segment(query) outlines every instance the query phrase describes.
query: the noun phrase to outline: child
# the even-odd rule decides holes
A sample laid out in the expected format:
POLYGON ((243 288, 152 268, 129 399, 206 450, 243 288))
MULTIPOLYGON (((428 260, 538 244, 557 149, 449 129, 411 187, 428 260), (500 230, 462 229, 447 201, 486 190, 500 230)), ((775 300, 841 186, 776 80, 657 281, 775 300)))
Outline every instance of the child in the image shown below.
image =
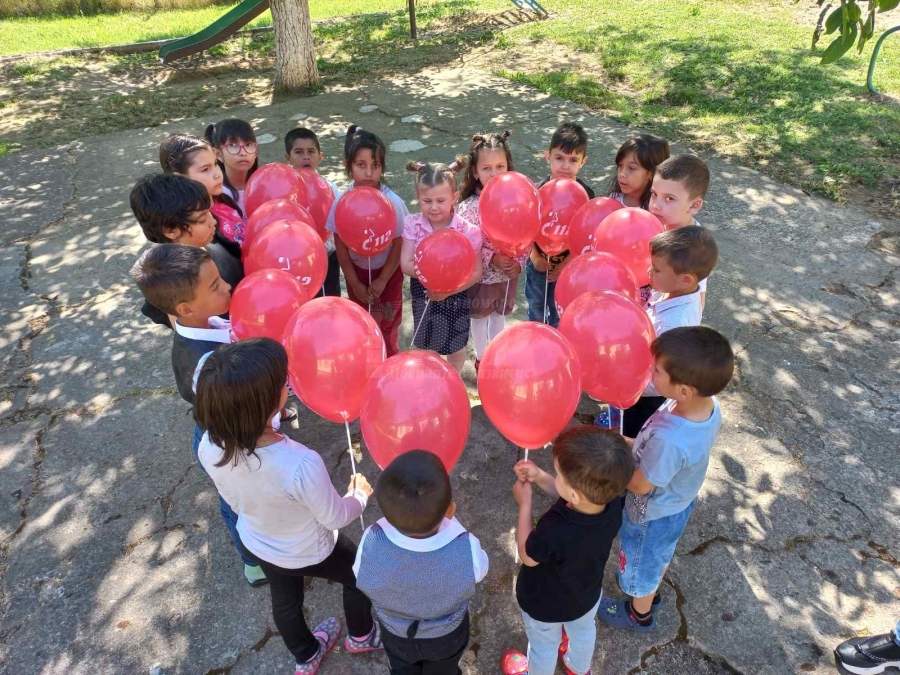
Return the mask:
POLYGON ((459 374, 465 363, 470 324, 468 289, 481 279, 483 269, 481 254, 483 239, 480 229, 453 211, 459 197, 455 173, 463 166, 464 158, 460 158, 451 165, 437 164, 408 163, 407 169, 416 173, 416 192, 421 208, 420 214, 407 216, 404 223, 401 265, 403 273, 411 277, 410 287, 413 309, 415 331, 414 347, 434 351, 445 357, 459 374), (414 258, 417 246, 430 234, 446 228, 454 229, 467 237, 476 252, 474 270, 464 286, 454 294, 438 293, 426 290, 416 277, 414 258))
MULTIPOLYGON (((653 295, 646 309, 657 336, 676 327, 695 326, 701 324, 702 312, 699 283, 711 273, 718 260, 718 249, 713 235, 704 228, 683 228, 658 234, 650 241, 651 263, 649 270, 653 295)), ((623 412, 623 434, 629 438, 635 438, 647 420, 666 400, 657 394, 651 384, 637 403, 623 412)))
POLYGON ((475 587, 488 573, 488 559, 477 538, 467 532, 454 516, 456 509, 447 472, 438 456, 423 450, 411 450, 395 458, 377 479, 375 495, 384 517, 366 530, 360 542, 354 566, 358 588, 371 598, 379 624, 392 675, 404 675, 412 673, 460 674, 459 661, 469 641, 468 604, 475 592, 475 587))
POLYGON ((198 181, 206 187, 212 201, 210 210, 216 219, 218 232, 228 241, 236 243, 238 247, 230 247, 230 251, 239 257, 244 237, 245 226, 242 214, 233 200, 223 193, 223 172, 217 161, 216 152, 206 140, 188 135, 169 135, 160 145, 159 156, 162 169, 165 173, 180 175, 198 181))
POLYGON ((222 496, 238 514, 237 529, 241 543, 264 570, 270 586, 273 618, 276 628, 296 660, 295 675, 311 675, 317 672, 324 656, 334 647, 341 633, 341 619, 330 616, 310 631, 303 616, 304 577, 325 579, 343 585, 343 604, 349 635, 343 644, 346 651, 357 653, 381 649, 379 635, 371 614, 371 603, 357 587, 352 569, 357 548, 351 539, 337 530, 359 519, 373 491, 362 474, 355 474, 343 499, 335 490, 321 456, 278 432, 271 423, 287 401, 287 355, 280 343, 261 337, 223 347, 208 357, 197 382, 196 418, 205 430, 198 457, 222 496))
MULTIPOLYGON (((172 362, 177 388, 182 398, 190 404, 194 403, 194 381, 198 366, 206 355, 231 341, 230 322, 219 317, 229 311, 231 286, 221 278, 217 267, 209 253, 201 247, 176 244, 160 244, 146 251, 132 268, 131 275, 148 302, 166 314, 176 317, 173 325, 175 332, 172 347, 172 362)), ((245 580, 252 586, 266 584, 266 579, 257 562, 243 554, 236 529, 237 515, 224 500, 220 499, 220 512, 235 546, 243 559, 245 580)), ((202 432, 200 426, 195 426, 191 449, 196 457, 202 432)))
MULTIPOLYGON (((317 168, 324 157, 322 153, 317 135, 309 129, 303 128, 294 128, 287 133, 284 140, 285 148, 285 161, 295 169, 309 168, 318 173, 317 168)), ((341 293, 340 282, 340 267, 335 248, 334 238, 330 237, 325 243, 325 247, 328 252, 328 268, 326 278, 320 295, 340 297, 341 293)), ((334 183, 325 179, 337 200, 341 193, 334 183)))
MULTIPOLYGON (((529 259, 526 264, 526 277, 525 292, 528 305, 528 320, 547 322, 554 327, 558 327, 559 319, 554 299, 555 282, 569 259, 569 250, 548 258, 536 243, 532 248, 529 259)), ((576 180, 587 192, 590 200, 595 196, 591 187, 576 176, 587 160, 586 152, 588 140, 587 135, 582 126, 576 123, 566 122, 559 126, 551 138, 549 151, 543 153, 550 167, 551 175, 539 184, 539 188, 552 179, 565 178, 576 180)))
MULTIPOLYGON (((480 361, 487 346, 505 327, 505 316, 514 310, 517 290, 517 279, 528 258, 528 252, 523 252, 518 258, 510 258, 500 253, 484 236, 480 253, 484 272, 481 281, 469 289, 471 328, 474 345, 476 374, 479 369, 480 361)), ((463 219, 481 228, 481 221, 478 207, 481 190, 494 175, 513 170, 512 156, 506 141, 511 132, 507 131, 502 134, 479 134, 474 136, 461 191, 461 201, 456 211, 463 219)))
POLYGON ((601 600, 604 571, 614 539, 622 521, 622 502, 619 498, 634 472, 634 463, 628 444, 617 434, 584 424, 562 432, 553 444, 555 478, 529 461, 521 461, 514 466, 517 477, 513 490, 519 509, 517 536, 517 549, 522 562, 516 585, 516 596, 522 612, 528 641, 527 659, 519 652, 507 650, 501 663, 504 674, 553 675, 558 658, 562 655, 564 672, 568 675, 589 675, 596 639, 595 616, 601 600), (532 482, 557 501, 533 526, 532 512, 532 482))
POLYGON ((404 218, 408 215, 408 210, 402 199, 382 182, 386 151, 384 143, 374 134, 352 124, 348 129, 345 141, 344 167, 351 181, 341 197, 356 186, 365 186, 377 188, 390 200, 397 218, 397 223, 392 244, 387 250, 375 256, 367 258, 350 251, 337 234, 334 216, 340 197, 334 202, 325 227, 333 233, 337 256, 346 283, 349 299, 366 308, 378 322, 385 340, 386 357, 399 353, 399 329, 402 322, 402 294, 403 276, 399 268, 404 218))
POLYGON ((619 148, 615 158, 616 171, 611 179, 607 193, 609 197, 617 200, 624 206, 648 209, 653 178, 656 167, 670 156, 669 144, 665 139, 647 134, 641 134, 624 142, 619 148))
POLYGON ((655 360, 653 379, 654 388, 668 400, 651 418, 634 441, 633 453, 637 467, 628 486, 620 538, 618 577, 620 587, 631 599, 602 599, 598 616, 610 626, 643 631, 651 630, 654 625, 652 606, 660 584, 689 518, 706 475, 710 454, 722 422, 720 407, 715 395, 724 389, 733 375, 734 357, 731 346, 721 334, 707 327, 694 326, 675 328, 660 335, 650 346, 655 360))
MULTIPOLYGON (((155 174, 142 177, 130 193, 130 206, 148 241, 155 243, 177 243, 203 248, 208 252, 225 282, 232 288, 244 277, 242 261, 234 255, 233 246, 218 233, 215 218, 210 212, 211 198, 207 189, 202 183, 179 175, 165 174, 155 174)), ((141 312, 156 323, 172 328, 172 319, 166 313, 146 301, 141 312)))
POLYGON ((243 120, 231 118, 209 125, 205 131, 205 137, 215 150, 224 173, 223 192, 237 204, 242 215, 246 213, 245 208, 244 193, 248 179, 258 167, 258 145, 252 125, 243 120))
MULTIPOLYGON (((709 187, 710 175, 707 164, 698 156, 691 154, 680 154, 666 160, 659 165, 653 180, 649 209, 660 221, 666 229, 670 230, 693 225, 700 226, 693 216, 700 210, 709 187)), ((706 279, 702 279, 700 285, 701 308, 705 308, 706 292, 707 287, 706 279)))

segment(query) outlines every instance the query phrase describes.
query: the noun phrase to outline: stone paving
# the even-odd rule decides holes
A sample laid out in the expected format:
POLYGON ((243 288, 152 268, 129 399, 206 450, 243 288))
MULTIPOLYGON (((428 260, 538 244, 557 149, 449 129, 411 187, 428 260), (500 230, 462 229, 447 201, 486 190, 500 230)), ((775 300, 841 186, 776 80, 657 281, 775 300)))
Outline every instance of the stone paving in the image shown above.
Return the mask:
MULTIPOLYGON (((170 333, 143 320, 127 271, 145 244, 128 208, 128 191, 139 175, 156 170, 156 144, 170 132, 202 133, 206 118, 74 141, 69 146, 0 158, 0 371, 0 572, 3 576, 0 675, 288 673, 292 661, 272 626, 267 590, 248 588, 218 513, 214 490, 189 453, 192 418, 174 390, 169 358, 170 333)), ((655 633, 637 635, 599 628, 594 673, 743 673, 748 675, 834 671, 830 648, 851 635, 887 631, 900 615, 900 466, 900 411, 897 222, 878 222, 867 214, 806 195, 750 169, 710 156, 714 186, 698 219, 716 234, 722 259, 710 282, 706 322, 729 336, 739 356, 738 376, 722 398, 725 423, 700 500, 671 569, 655 633)), ((354 121, 378 133, 389 146, 390 183, 408 202, 415 195, 402 167, 409 159, 446 160, 467 149, 474 131, 511 129, 516 168, 536 178, 547 174, 540 154, 559 121, 582 121, 591 136, 590 159, 582 174, 601 194, 617 146, 634 131, 574 105, 471 69, 450 67, 263 107, 222 110, 221 116, 240 116, 279 140, 260 147, 263 161, 281 160, 280 138, 298 122, 322 131, 328 177, 337 179, 345 126, 354 121)), ((461 520, 480 537, 491 558, 491 570, 472 604, 472 640, 462 666, 467 675, 495 673, 503 649, 527 645, 513 593, 515 504, 510 491, 516 451, 488 422, 475 396, 470 444, 452 478, 461 520)), ((291 435, 321 452, 339 489, 350 477, 343 429, 303 411, 291 435)), ((322 674, 386 672, 384 657, 337 653, 326 658, 322 674)), ((307 594, 307 614, 314 621, 339 611, 339 590, 316 580, 307 594)), ((411 337, 411 312, 405 307, 404 341, 411 337)), ((595 406, 584 397, 578 411, 586 419, 595 406)), ((366 457, 360 468, 373 478, 378 468, 366 457)), ((469 364, 464 376, 474 395, 474 373, 469 364)), ((610 568, 606 590, 619 594, 610 568)), ((365 514, 368 523, 379 516, 373 504, 365 514)), ((522 294, 515 318, 524 318, 522 294)))

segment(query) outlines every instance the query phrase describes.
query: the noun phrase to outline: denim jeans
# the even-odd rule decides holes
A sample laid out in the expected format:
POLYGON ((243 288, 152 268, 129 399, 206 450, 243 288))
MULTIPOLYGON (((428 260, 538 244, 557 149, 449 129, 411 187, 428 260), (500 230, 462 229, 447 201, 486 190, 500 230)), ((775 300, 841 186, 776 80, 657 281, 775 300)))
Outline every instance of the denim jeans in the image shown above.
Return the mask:
MULTIPOLYGON (((245 565, 253 566, 257 566, 258 562, 246 556, 236 528, 238 516, 223 498, 219 495, 220 508, 220 512, 235 547, 242 559, 245 565)), ((198 454, 199 446, 203 433, 199 426, 195 425, 192 447, 193 454, 199 465, 203 468, 199 463, 198 454)))
POLYGON ((546 322, 554 328, 558 327, 560 318, 556 308, 554 294, 556 282, 546 283, 547 274, 536 270, 530 259, 526 263, 525 270, 526 274, 525 293, 528 306, 528 320, 533 321, 544 322, 548 318, 546 322), (545 283, 546 285, 546 312, 544 306, 545 283))
POLYGON ((896 644, 900 647, 900 620, 898 620, 897 626, 896 626, 893 637, 895 644, 896 644))
POLYGON ((559 647, 564 626, 569 640, 569 648, 565 658, 565 663, 572 672, 581 675, 590 670, 596 639, 595 617, 600 603, 600 598, 593 608, 580 618, 562 623, 548 623, 537 621, 523 611, 523 618, 526 634, 529 640, 527 657, 528 661, 529 675, 553 675, 556 671, 559 647))

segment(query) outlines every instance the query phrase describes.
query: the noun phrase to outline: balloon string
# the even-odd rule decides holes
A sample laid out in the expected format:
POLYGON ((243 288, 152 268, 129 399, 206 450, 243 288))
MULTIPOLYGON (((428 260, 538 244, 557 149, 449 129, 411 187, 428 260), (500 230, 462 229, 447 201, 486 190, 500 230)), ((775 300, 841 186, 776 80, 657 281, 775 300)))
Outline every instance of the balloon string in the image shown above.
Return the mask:
MULTIPOLYGON (((620 418, 620 426, 619 424, 620 435, 624 436, 624 409, 621 409, 619 414, 620 418)), ((612 406, 610 406, 610 411, 612 410, 612 406)))
MULTIPOLYGON (((352 444, 348 420, 345 419, 345 426, 348 444, 348 451, 350 456, 352 475, 354 477, 357 475, 355 459, 355 455, 352 444)), ((361 525, 363 531, 365 531, 365 527, 362 512, 359 517, 361 525)), ((355 487, 355 480, 354 482, 354 489, 355 487)))
POLYGON ((544 294, 543 317, 543 323, 548 323, 547 300, 548 295, 549 279, 549 275, 550 271, 549 267, 550 261, 550 257, 551 256, 547 255, 548 270, 545 274, 545 290, 544 294))
POLYGON ((528 462, 527 461, 529 460, 529 452, 528 448, 525 448, 524 451, 524 461, 528 462))
MULTIPOLYGON (((369 281, 367 286, 371 287, 372 281, 371 258, 367 258, 368 266, 368 275, 369 281)), ((370 299, 368 306, 368 313, 371 314, 372 310, 372 304, 370 299)), ((368 287, 367 288, 367 294, 368 292, 368 287)))
POLYGON ((418 326, 417 326, 413 336, 412 343, 412 347, 415 348, 415 340, 418 333, 424 323, 427 312, 430 302, 430 298, 427 298, 425 306, 418 326))

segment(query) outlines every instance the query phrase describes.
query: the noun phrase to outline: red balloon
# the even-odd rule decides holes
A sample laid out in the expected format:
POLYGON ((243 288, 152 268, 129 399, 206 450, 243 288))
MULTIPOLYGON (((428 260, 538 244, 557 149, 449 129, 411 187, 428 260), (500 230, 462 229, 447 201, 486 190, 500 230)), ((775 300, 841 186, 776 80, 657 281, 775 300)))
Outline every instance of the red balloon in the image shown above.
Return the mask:
POLYGON ((570 224, 575 214, 582 206, 588 202, 588 195, 584 188, 574 180, 562 178, 551 180, 539 189, 541 204, 541 226, 535 240, 542 251, 547 255, 557 255, 568 249, 570 224))
POLYGON ((555 438, 571 420, 579 401, 581 390, 580 364, 574 348, 558 331, 547 325, 535 322, 523 322, 505 329, 489 345, 481 361, 478 377, 478 390, 485 413, 497 429, 515 445, 529 449, 541 448, 555 438))
POLYGON ((493 177, 484 188, 479 199, 479 211, 483 233, 502 254, 511 257, 516 257, 528 249, 535 239, 541 226, 540 209, 540 198, 537 188, 529 178, 517 172, 507 172, 493 177))
POLYGON ((414 259, 414 267, 418 279, 427 289, 437 293, 456 293, 462 288, 472 275, 476 263, 474 247, 466 236, 455 230, 445 228, 429 235, 416 247, 414 259))
POLYGON ((230 309, 230 315, 233 332, 240 339, 267 337, 281 342, 287 322, 302 305, 309 300, 309 295, 301 283, 287 272, 271 269, 264 269, 251 273, 238 283, 232 295, 230 309))
POLYGON ((567 306, 577 297, 583 293, 596 290, 609 290, 623 295, 636 302, 640 300, 640 293, 633 274, 620 260, 610 254, 589 251, 570 261, 559 275, 555 291, 555 301, 558 313, 562 315, 567 306))
POLYGON ((335 226, 339 237, 349 249, 360 256, 373 257, 389 248, 394 238, 397 225, 396 214, 390 202, 380 190, 367 186, 359 186, 342 195, 335 210, 335 226))
POLYGON ((266 202, 276 199, 286 199, 297 202, 306 208, 309 202, 309 198, 306 186, 303 180, 290 165, 279 163, 274 163, 259 167, 247 181, 244 194, 245 216, 249 217, 259 207, 266 202))
POLYGON ((310 297, 314 297, 322 287, 327 271, 327 254, 322 241, 311 227, 305 223, 297 221, 278 221, 268 225, 253 241, 243 257, 244 269, 248 274, 261 269, 279 269, 290 273, 305 287, 310 297))
POLYGON ((256 209, 246 222, 245 235, 243 248, 247 249, 256 235, 267 225, 282 220, 299 221, 315 227, 313 218, 309 211, 296 202, 285 199, 276 199, 264 203, 256 209))
POLYGON ((290 382, 299 399, 314 412, 332 422, 350 421, 359 416, 366 382, 383 360, 384 341, 376 321, 361 307, 348 299, 336 297, 322 297, 310 301, 297 310, 286 326, 283 342, 288 355, 290 382))
POLYGON ((307 188, 309 201, 309 209, 315 224, 315 229, 325 242, 330 234, 326 228, 326 222, 335 198, 334 193, 327 181, 314 170, 310 168, 299 169, 299 174, 304 181, 307 188))
POLYGON ((582 385, 588 394, 619 408, 627 408, 635 404, 651 379, 653 362, 650 345, 655 338, 653 326, 645 311, 636 303, 612 291, 599 290, 582 294, 570 303, 560 321, 559 330, 573 344, 582 367, 582 385))
POLYGON ((605 217, 614 211, 623 208, 622 204, 616 200, 606 197, 599 197, 589 201, 580 208, 574 215, 570 223, 568 248, 573 256, 577 256, 590 250, 595 230, 605 217))
POLYGON ((380 467, 384 468, 396 457, 409 450, 424 449, 434 453, 441 459, 448 472, 453 468, 463 453, 468 438, 471 421, 471 409, 466 389, 459 375, 444 359, 432 352, 410 350, 393 356, 380 365, 366 385, 360 419, 362 435, 373 458, 380 467))
POLYGON ((663 232, 664 228, 658 219, 647 211, 639 208, 626 207, 615 211, 606 217, 595 230, 593 238, 593 250, 599 252, 608 252, 619 258, 633 273, 639 286, 649 285, 648 269, 650 265, 650 257, 649 242, 654 236, 663 232))

